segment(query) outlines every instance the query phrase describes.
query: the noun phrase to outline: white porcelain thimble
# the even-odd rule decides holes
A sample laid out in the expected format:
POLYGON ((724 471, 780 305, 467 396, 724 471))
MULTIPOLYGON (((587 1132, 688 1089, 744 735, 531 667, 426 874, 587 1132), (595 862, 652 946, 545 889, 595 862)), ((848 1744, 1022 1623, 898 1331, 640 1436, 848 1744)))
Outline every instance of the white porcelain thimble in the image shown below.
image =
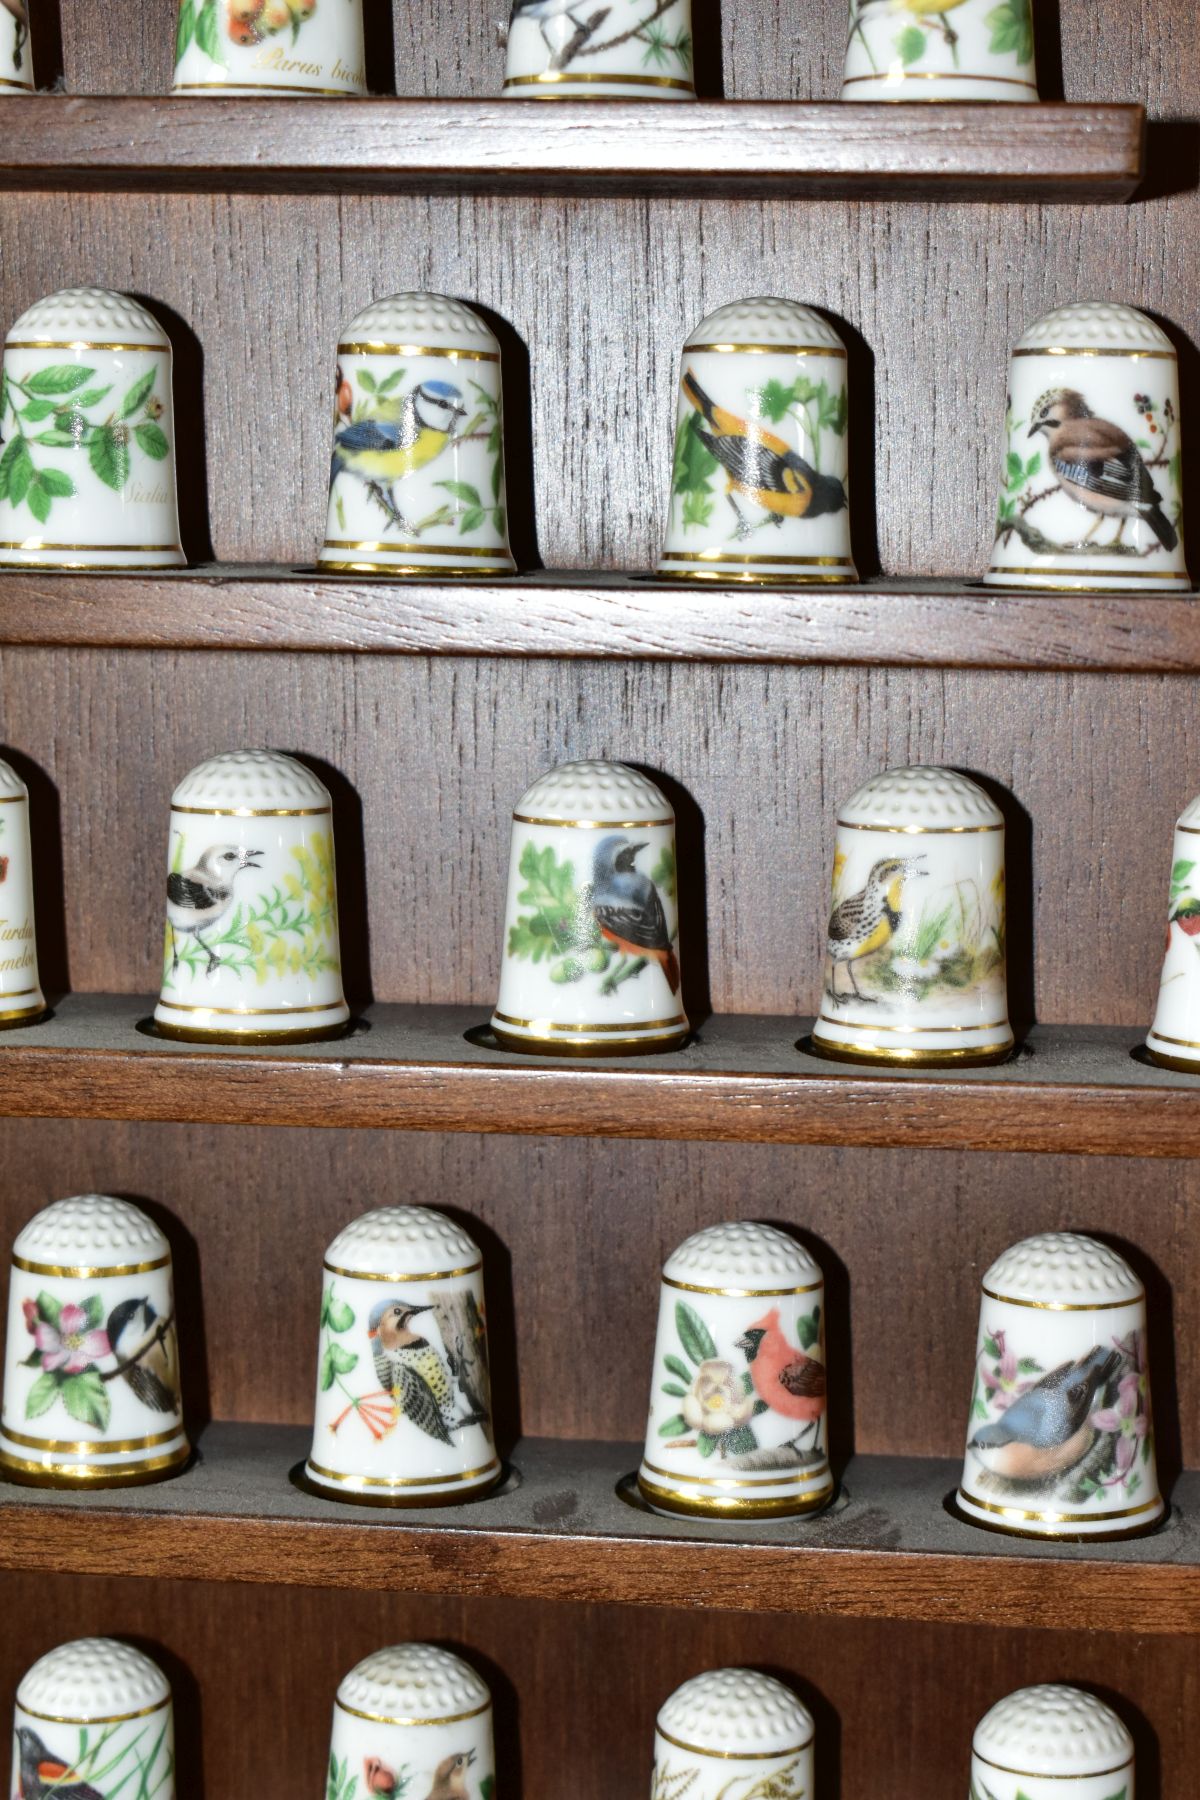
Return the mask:
POLYGON ((556 1054, 619 1055, 676 1048, 686 1040, 689 1025, 682 1007, 678 941, 674 813, 656 784, 625 764, 584 760, 563 764, 536 780, 514 810, 499 996, 490 1027, 505 1048, 556 1054))
POLYGON ((321 569, 386 574, 466 577, 510 573, 516 568, 508 544, 504 476, 500 344, 480 314, 461 302, 436 294, 404 293, 373 303, 350 322, 338 347, 334 431, 326 537, 318 560, 321 569))
POLYGON ((139 569, 182 565, 175 480, 171 347, 166 334, 148 311, 128 296, 95 288, 66 289, 34 303, 12 326, 6 339, 0 399, 0 566, 52 569, 139 569))
POLYGON ((32 1024, 45 1013, 45 1001, 39 982, 33 897, 33 882, 29 819, 28 787, 7 762, 0 760, 0 1031, 32 1024))
POLYGON ((356 1796, 428 1796, 430 1800, 494 1800, 496 1790, 491 1697, 485 1682, 465 1661, 433 1645, 410 1643, 375 1651, 350 1671, 339 1687, 334 1709, 328 1791, 342 1800, 356 1796))
POLYGON ((189 1041, 296 1042, 339 1036, 351 1016, 342 992, 331 799, 323 783, 304 764, 278 751, 223 752, 199 764, 176 788, 171 802, 162 990, 153 1018, 160 1033, 189 1041))
POLYGON ((1037 102, 1035 46, 1030 0, 934 0, 850 0, 850 22, 842 96, 845 101, 1003 102, 1037 102))
POLYGON ((364 95, 366 91, 362 0, 180 0, 172 94, 226 92, 263 97, 364 95))
POLYGON ((667 528, 657 572, 674 578, 778 585, 847 583, 857 580, 850 545, 847 499, 847 359, 841 339, 823 317, 804 305, 777 298, 754 298, 726 305, 699 322, 683 349, 667 528))
POLYGON ((979 1331, 959 1507, 973 1522, 1019 1535, 1073 1539, 1134 1535, 1154 1525, 1166 1510, 1158 1488, 1146 1347, 1146 1304, 1143 1286, 1125 1260, 1103 1243, 1072 1233, 1049 1233, 1023 1240, 1003 1254, 983 1276, 979 1331))
POLYGON ((812 1037, 813 1048, 833 1058, 930 1066, 1004 1059, 1015 1041, 1006 1013, 1004 827, 1001 811, 977 784, 951 768, 915 767, 888 771, 867 781, 840 810, 837 822, 823 993, 812 1037))
POLYGON ((473 1499, 494 1486, 502 1471, 494 1444, 481 1252, 466 1231, 432 1208, 403 1206, 374 1210, 351 1222, 328 1247, 324 1267, 313 1442, 305 1472, 309 1482, 340 1499, 398 1506, 449 1504, 473 1499))
POLYGON ((0 90, 6 92, 33 92, 35 86, 32 69, 28 16, 26 0, 2 0, 3 7, 7 10, 8 17, 0 21, 0 90))
POLYGON ((610 0, 594 7, 571 0, 513 0, 507 43, 506 75, 502 92, 506 97, 585 100, 618 97, 653 101, 694 100, 691 0, 666 0, 650 11, 637 0, 610 0))
POLYGON ((16 1237, 12 1252, 2 1416, 0 1420, 0 1474, 23 1485, 94 1488, 141 1484, 162 1479, 182 1466, 189 1454, 182 1413, 170 1246, 160 1229, 134 1205, 117 1198, 92 1194, 58 1200, 35 1215, 16 1237))
POLYGON ((1155 1016, 1144 1046, 1149 1057, 1160 1065, 1193 1073, 1200 1072, 1200 795, 1187 806, 1176 823, 1170 877, 1165 953, 1155 1016))
POLYGON ((971 1771, 971 1800, 1134 1800, 1134 1745, 1130 1732, 1114 1711, 1090 1693, 1063 1684, 1046 1684, 1018 1690, 998 1702, 981 1720, 974 1735, 971 1771))
POLYGON ((796 1241, 769 1225, 737 1221, 707 1228, 689 1238, 668 1259, 663 1270, 648 1425, 638 1484, 645 1501, 659 1512, 754 1520, 804 1513, 826 1506, 835 1491, 828 1456, 823 1277, 818 1264, 796 1241))
POLYGON ((663 1705, 657 1717, 652 1800, 767 1800, 812 1800, 814 1724, 811 1714, 790 1689, 774 1678, 749 1669, 728 1668, 702 1673, 681 1685, 663 1705))
POLYGON ((1006 416, 1005 453, 991 565, 984 579, 991 586, 1114 592, 1181 591, 1190 585, 1181 538, 1182 476, 1178 358, 1169 337, 1151 318, 1129 306, 1098 302, 1060 307, 1031 325, 1013 351, 1006 416))
POLYGON ((18 1685, 14 1714, 13 1788, 25 1800, 107 1800, 109 1796, 153 1795, 153 1800, 175 1800, 175 1764, 173 1710, 170 1686, 158 1665, 130 1645, 108 1638, 85 1638, 59 1645, 33 1664, 18 1685))

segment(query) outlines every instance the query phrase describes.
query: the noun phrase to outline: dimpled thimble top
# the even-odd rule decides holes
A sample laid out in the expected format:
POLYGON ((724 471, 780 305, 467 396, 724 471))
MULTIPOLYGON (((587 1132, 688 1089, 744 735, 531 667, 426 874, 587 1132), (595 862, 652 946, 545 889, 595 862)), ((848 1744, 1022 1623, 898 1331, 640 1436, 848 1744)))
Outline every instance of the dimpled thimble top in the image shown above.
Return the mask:
POLYGON ((1016 345, 1017 351, 1065 351, 1097 349, 1123 350, 1132 353, 1150 350, 1175 354, 1174 348, 1165 332, 1147 315, 1127 305, 1098 302, 1063 305, 1040 318, 1027 329, 1016 345))
POLYGON ((36 1662, 23 1677, 16 1693, 18 1707, 36 1716, 57 1720, 104 1723, 159 1706, 170 1700, 170 1687, 162 1671, 150 1658, 129 1645, 107 1638, 86 1638, 59 1645, 36 1662))
POLYGON ((674 816, 669 802, 653 782, 629 766, 619 763, 590 760, 564 763, 536 780, 516 804, 515 818, 552 823, 672 823, 674 816))
POLYGON ((728 344, 735 347, 745 344, 778 346, 781 351, 802 347, 840 351, 845 347, 831 325, 812 309, 797 302, 773 297, 756 297, 727 304, 701 321, 690 334, 684 348, 703 347, 716 344, 728 344))
POLYGON ((0 760, 0 796, 7 798, 28 798, 28 787, 8 762, 0 760))
POLYGON ((838 822, 850 825, 869 825, 905 829, 968 828, 1003 824, 1003 815, 981 787, 952 768, 917 766, 886 771, 870 779, 839 809, 838 822))
POLYGON ((478 1247, 465 1230, 433 1208, 402 1206, 372 1210, 349 1223, 330 1244, 325 1261, 351 1274, 386 1275, 398 1279, 430 1278, 479 1267, 481 1259, 478 1247))
POLYGON ((660 1732, 686 1747, 725 1756, 756 1757, 802 1750, 812 1740, 814 1729, 812 1716, 792 1691, 776 1679, 748 1669, 730 1668, 702 1673, 681 1685, 661 1707, 657 1722, 660 1732))
POLYGON ((431 293, 405 293, 378 300, 356 315, 342 332, 341 350, 394 350, 401 347, 468 350, 497 352, 500 344, 488 325, 472 308, 453 298, 431 293))
POLYGON ((83 1266, 98 1269, 155 1261, 169 1255, 168 1241, 151 1219, 129 1202, 109 1196, 90 1194, 60 1199, 38 1212, 17 1235, 12 1252, 26 1261, 59 1266, 83 1266))
POLYGON ((704 1286, 723 1286, 732 1283, 754 1286, 761 1283, 763 1290, 804 1285, 821 1281, 820 1267, 802 1246, 777 1228, 753 1221, 734 1221, 708 1227, 690 1237, 669 1256, 662 1272, 669 1278, 704 1286))
POLYGON ((224 752, 199 764, 180 782, 172 797, 173 807, 213 809, 234 814, 268 809, 287 810, 329 810, 331 795, 316 775, 299 761, 281 752, 266 750, 224 752))
POLYGON ((346 1675, 338 1689, 338 1700, 344 1706, 390 1723, 436 1723, 468 1717, 490 1705, 490 1691, 477 1673, 463 1660, 434 1646, 412 1643, 381 1649, 368 1656, 346 1675))
POLYGON ((1134 1745, 1129 1731, 1114 1712, 1093 1695, 1067 1685, 1045 1684, 1018 1690, 998 1702, 979 1723, 973 1741, 974 1754, 988 1762, 1029 1775, 1069 1778, 1120 1771, 1133 1757, 1134 1745))
POLYGON ((8 334, 8 343, 64 348, 158 348, 169 345, 167 334, 147 310, 127 295, 97 288, 75 288, 59 291, 34 303, 15 321, 8 334))
POLYGON ((998 1257, 983 1277, 983 1287, 998 1299, 1036 1301, 1046 1304, 1130 1303, 1142 1297, 1143 1286, 1125 1260, 1108 1246, 1088 1237, 1071 1233, 1046 1233, 1023 1240, 998 1257))

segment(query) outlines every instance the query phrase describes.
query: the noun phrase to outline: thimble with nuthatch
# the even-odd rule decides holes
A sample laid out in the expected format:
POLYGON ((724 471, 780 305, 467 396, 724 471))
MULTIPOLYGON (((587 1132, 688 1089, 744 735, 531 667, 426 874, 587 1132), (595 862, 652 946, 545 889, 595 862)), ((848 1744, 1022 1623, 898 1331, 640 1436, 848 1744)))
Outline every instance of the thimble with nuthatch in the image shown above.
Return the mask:
POLYGON ((28 13, 26 0, 2 0, 9 16, 0 20, 0 90, 6 93, 32 93, 34 89, 28 13))
POLYGON ((896 5, 879 0, 850 0, 850 23, 842 96, 846 101, 989 102, 1037 102, 1033 21, 1029 0, 935 0, 902 0, 896 5))
POLYGON ((247 0, 180 0, 176 42, 176 62, 172 93, 230 93, 263 97, 364 95, 366 91, 362 0, 247 0))
POLYGON ((190 1455, 182 1416, 170 1246, 157 1225, 128 1201, 95 1194, 62 1199, 41 1210, 18 1234, 12 1252, 0 1439, 0 1473, 19 1484, 70 1488, 138 1485, 164 1478, 180 1468, 190 1455))
POLYGON ((13 1789, 26 1800, 106 1800, 108 1796, 148 1795, 157 1800, 175 1800, 175 1755, 172 1696, 169 1684, 157 1664, 133 1646, 108 1638, 87 1638, 64 1643, 47 1653, 26 1672, 18 1687, 14 1712, 13 1789))
POLYGON ((696 325, 683 349, 667 526, 658 572, 676 579, 781 585, 847 583, 856 579, 850 544, 847 503, 847 367, 845 346, 826 320, 807 306, 776 298, 755 298, 726 305, 696 325))
POLYGON ((8 763, 0 760, 0 1031, 36 1023, 46 1010, 39 980, 34 910, 28 788, 8 763))
POLYGON ((1157 1064, 1191 1073, 1200 1073, 1200 795, 1187 806, 1176 822, 1170 878, 1165 950, 1155 1017, 1145 1043, 1146 1054, 1157 1064))
POLYGON ((1013 1036, 1008 1020, 1005 963, 1004 823, 1002 813, 980 786, 951 768, 916 767, 888 771, 870 780, 840 808, 837 824, 821 1009, 812 1034, 813 1047, 827 1056, 869 1062, 938 1065, 1002 1060, 1012 1050, 1013 1036))
POLYGON ((979 1723, 974 1734, 971 1768, 971 1800, 1134 1800, 1134 1739, 1118 1715, 1094 1695, 1064 1684, 1045 1684, 1017 1690, 995 1704, 979 1723))
POLYGON ((681 1002, 674 818, 670 803, 651 780, 624 764, 585 760, 562 765, 535 781, 514 810, 499 996, 490 1027, 506 1048, 557 1054, 621 1055, 676 1048, 686 1040, 689 1025, 681 1002))
POLYGON ((491 1695, 485 1682, 465 1661, 444 1650, 427 1644, 409 1643, 374 1651, 342 1680, 335 1700, 329 1770, 329 1793, 352 1795, 359 1780, 368 1795, 411 1794, 437 1800, 493 1800, 496 1788, 491 1695))
POLYGON ((310 1483, 339 1499, 397 1506, 426 1506, 472 1500, 495 1485, 502 1471, 494 1444, 481 1253, 465 1230, 431 1207, 394 1207, 371 1211, 349 1224, 328 1247, 324 1267, 313 1443, 305 1473, 310 1483))
POLYGON ((1072 1539, 1134 1535, 1154 1525, 1165 1511, 1157 1479, 1146 1345, 1146 1300, 1141 1282, 1120 1254, 1093 1239, 1069 1233, 1049 1233, 1021 1241, 999 1258, 983 1276, 980 1318, 959 1507, 972 1522, 1020 1535, 1072 1539))
POLYGON ((1089 592, 1177 592, 1190 587, 1181 536, 1182 470, 1178 357, 1171 340, 1157 323, 1132 307, 1106 302, 1062 306, 1031 325, 1013 350, 1005 426, 1004 454, 994 545, 986 583, 1002 588, 1066 588, 1089 592))
POLYGON ((195 767, 176 789, 171 802, 162 987, 153 1019, 163 1035, 196 1041, 295 1042, 339 1036, 350 1019, 341 976, 331 798, 323 783, 303 764, 281 752, 261 751, 224 752, 195 767))
POLYGON ((595 9, 576 5, 574 0, 512 0, 503 91, 507 97, 584 100, 616 97, 653 101, 694 100, 691 0, 663 0, 649 12, 642 0, 611 0, 595 9))
POLYGON ((705 1672, 685 1682, 663 1705, 657 1717, 652 1800, 734 1800, 734 1796, 771 1796, 771 1800, 810 1800, 813 1791, 814 1723, 811 1715, 792 1690, 776 1679, 748 1668, 727 1668, 705 1672))
POLYGON ((432 577, 469 577, 511 573, 515 567, 508 543, 504 474, 500 344, 488 325, 471 307, 441 295, 409 292, 373 303, 349 323, 339 344, 327 529, 318 564, 324 570, 432 577))
POLYGON ((163 329, 144 307, 124 294, 85 288, 64 290, 35 303, 13 324, 6 339, 0 402, 0 565, 46 569, 142 569, 183 565, 176 498, 171 346, 163 329))

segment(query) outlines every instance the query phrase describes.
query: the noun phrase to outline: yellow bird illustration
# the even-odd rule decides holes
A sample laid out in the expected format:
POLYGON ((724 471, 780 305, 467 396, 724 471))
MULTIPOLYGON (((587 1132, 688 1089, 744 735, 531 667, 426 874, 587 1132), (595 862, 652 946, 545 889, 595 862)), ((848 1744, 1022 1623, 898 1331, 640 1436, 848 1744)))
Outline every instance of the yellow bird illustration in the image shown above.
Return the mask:
POLYGON ((421 383, 401 401, 379 403, 370 417, 344 426, 336 432, 331 467, 331 482, 343 471, 364 482, 392 525, 411 537, 417 533, 396 505, 393 486, 435 459, 451 442, 460 421, 467 416, 460 390, 451 383, 438 380, 421 383))

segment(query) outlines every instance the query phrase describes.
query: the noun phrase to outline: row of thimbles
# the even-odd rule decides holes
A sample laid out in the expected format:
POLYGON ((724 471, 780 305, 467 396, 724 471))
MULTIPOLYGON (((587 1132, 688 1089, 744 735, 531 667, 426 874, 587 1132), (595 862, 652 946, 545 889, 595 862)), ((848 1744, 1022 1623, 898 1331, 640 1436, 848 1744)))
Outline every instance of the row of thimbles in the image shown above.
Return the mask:
MULTIPOLYGON (((1179 529, 1182 505, 1178 364, 1172 341, 1155 321, 1125 305, 1092 303, 1060 307, 1027 330, 1012 354, 1000 499, 988 583, 1003 588, 1069 587, 1089 591, 1176 591, 1190 584, 1179 529)), ((684 345, 661 576, 672 580, 779 585, 849 583, 857 580, 849 534, 847 349, 822 315, 790 300, 756 298, 727 304, 701 321, 684 345)), ((327 527, 318 567, 328 572, 462 579, 515 572, 507 527, 499 343, 479 313, 455 299, 404 293, 374 303, 349 323, 338 346, 327 527)), ((14 323, 6 343, 0 424, 10 435, 0 460, 0 566, 147 568, 182 564, 174 474, 170 344, 158 323, 136 301, 100 290, 78 288, 39 301, 14 323)))
MULTIPOLYGON (((57 1792, 81 1800, 111 1800, 128 1791, 176 1800, 172 1690, 156 1662, 120 1640, 91 1638, 60 1644, 24 1674, 15 1696, 12 1789, 25 1800, 50 1800, 57 1792)), ((351 1800, 360 1792, 390 1800, 495 1800, 496 1776, 491 1693, 471 1664, 436 1645, 406 1643, 374 1651, 345 1675, 334 1698, 327 1781, 330 1800, 351 1800)), ((788 1685, 750 1668, 723 1668, 696 1674, 671 1694, 657 1713, 650 1800, 809 1800, 814 1792, 816 1727, 811 1712, 788 1685)), ((969 1793, 976 1800, 1133 1800, 1135 1775, 1133 1738, 1116 1712, 1086 1690, 1058 1684, 1018 1689, 992 1707, 974 1730, 969 1793)))

